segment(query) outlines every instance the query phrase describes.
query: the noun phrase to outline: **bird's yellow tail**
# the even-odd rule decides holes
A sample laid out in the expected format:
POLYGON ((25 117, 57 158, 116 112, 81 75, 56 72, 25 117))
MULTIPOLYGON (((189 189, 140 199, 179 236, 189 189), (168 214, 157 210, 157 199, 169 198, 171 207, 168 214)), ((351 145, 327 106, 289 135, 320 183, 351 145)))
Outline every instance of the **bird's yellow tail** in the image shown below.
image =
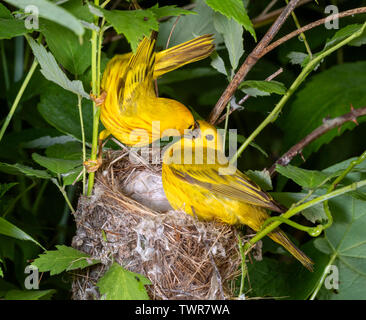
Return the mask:
POLYGON ((181 67, 186 64, 194 62, 205 58, 209 56, 213 51, 215 47, 213 43, 213 35, 207 34, 202 36, 198 37, 166 50, 164 50, 156 54, 156 63, 154 71, 154 78, 160 77, 162 75, 166 73, 174 70, 181 67))
POLYGON ((290 239, 288 238, 284 232, 276 228, 275 232, 273 232, 268 235, 270 238, 284 247, 298 260, 310 271, 313 271, 313 266, 314 262, 292 243, 290 239))

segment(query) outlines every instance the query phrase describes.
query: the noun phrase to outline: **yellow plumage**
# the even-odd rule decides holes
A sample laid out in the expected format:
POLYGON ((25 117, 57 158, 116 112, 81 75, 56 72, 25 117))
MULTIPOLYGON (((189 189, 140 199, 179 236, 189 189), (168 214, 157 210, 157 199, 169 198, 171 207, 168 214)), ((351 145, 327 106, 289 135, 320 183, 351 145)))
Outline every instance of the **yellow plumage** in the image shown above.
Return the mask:
MULTIPOLYGON (((260 230, 264 221, 269 217, 267 210, 282 212, 283 208, 273 200, 271 196, 263 191, 245 175, 234 167, 230 165, 222 151, 222 141, 215 128, 204 121, 197 121, 199 128, 194 129, 191 135, 186 135, 180 140, 166 149, 163 158, 162 178, 164 190, 168 200, 175 210, 182 210, 191 215, 206 220, 215 219, 230 224, 244 224, 256 231, 260 230)), ((290 241, 283 231, 277 229, 268 235, 273 240, 283 246, 308 269, 312 270, 313 262, 290 241)))
POLYGON ((162 98, 157 97, 154 88, 154 80, 164 74, 187 64, 204 58, 211 54, 214 48, 211 35, 205 35, 158 53, 154 52, 155 39, 145 37, 139 45, 135 54, 130 53, 116 56, 109 62, 103 75, 101 86, 106 95, 101 107, 101 120, 106 129, 100 134, 100 139, 105 139, 110 133, 125 145, 138 146, 146 145, 163 136, 174 136, 183 134, 184 129, 193 126, 194 120, 190 111, 181 103, 172 99, 162 98), (159 129, 157 121, 161 124, 159 129))

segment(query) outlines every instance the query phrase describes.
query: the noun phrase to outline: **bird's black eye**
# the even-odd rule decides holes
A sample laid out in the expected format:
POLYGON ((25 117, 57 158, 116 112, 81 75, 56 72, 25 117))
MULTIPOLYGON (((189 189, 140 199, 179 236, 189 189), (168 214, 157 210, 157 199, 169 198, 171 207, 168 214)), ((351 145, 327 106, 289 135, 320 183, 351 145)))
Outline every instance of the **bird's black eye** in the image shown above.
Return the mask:
POLYGON ((189 129, 193 129, 194 125, 191 125, 187 128, 189 129))
POLYGON ((210 134, 205 136, 208 141, 210 141, 214 139, 214 136, 210 134))

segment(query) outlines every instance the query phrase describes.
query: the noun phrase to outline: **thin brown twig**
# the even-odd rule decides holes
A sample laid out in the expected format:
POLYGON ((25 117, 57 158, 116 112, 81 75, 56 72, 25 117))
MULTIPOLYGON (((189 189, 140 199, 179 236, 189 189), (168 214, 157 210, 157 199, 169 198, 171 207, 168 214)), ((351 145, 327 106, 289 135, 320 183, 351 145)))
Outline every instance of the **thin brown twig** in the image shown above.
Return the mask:
POLYGON ((271 44, 266 47, 261 53, 260 58, 262 57, 280 45, 289 40, 299 35, 300 34, 320 25, 324 24, 327 20, 337 17, 337 18, 341 18, 357 14, 366 13, 366 7, 362 7, 358 8, 349 10, 336 14, 334 14, 316 21, 304 26, 301 28, 296 30, 277 40, 271 44))
POLYGON ((284 154, 270 167, 269 172, 272 177, 274 175, 277 164, 284 166, 288 165, 295 156, 301 153, 304 148, 305 147, 318 138, 329 131, 337 127, 341 127, 344 123, 350 121, 355 122, 358 126, 357 118, 366 115, 366 107, 354 109, 351 104, 351 111, 344 115, 331 119, 327 118, 323 119, 323 124, 314 130, 304 138, 292 147, 284 154))
POLYGON ((248 56, 232 80, 229 84, 216 104, 209 117, 209 122, 214 125, 215 123, 230 100, 239 85, 251 69, 256 63, 260 57, 262 52, 268 45, 277 33, 283 24, 299 2, 301 0, 291 0, 279 16, 266 33, 261 40, 254 49, 248 56))
MULTIPOLYGON (((276 72, 272 74, 264 80, 267 81, 271 81, 281 73, 283 72, 283 68, 279 68, 276 72)), ((236 104, 240 106, 251 97, 251 95, 247 94, 236 104)), ((216 123, 217 124, 218 124, 222 122, 226 119, 226 114, 222 115, 216 123)), ((231 107, 229 114, 230 115, 235 111, 239 109, 240 108, 231 107)))

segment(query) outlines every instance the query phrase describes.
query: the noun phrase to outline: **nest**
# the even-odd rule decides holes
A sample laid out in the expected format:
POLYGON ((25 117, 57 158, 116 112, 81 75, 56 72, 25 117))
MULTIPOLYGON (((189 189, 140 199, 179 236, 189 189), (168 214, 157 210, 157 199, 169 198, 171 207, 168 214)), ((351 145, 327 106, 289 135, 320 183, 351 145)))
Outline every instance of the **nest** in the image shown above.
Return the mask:
POLYGON ((203 222, 182 212, 172 210, 164 194, 161 179, 161 164, 149 165, 137 155, 132 163, 128 152, 109 151, 102 167, 98 172, 93 195, 88 198, 80 197, 75 217, 77 231, 72 242, 73 247, 84 252, 101 261, 102 263, 80 271, 73 279, 73 299, 79 300, 100 298, 96 284, 99 278, 105 273, 112 262, 116 262, 128 270, 141 274, 150 279, 152 285, 145 286, 151 299, 231 299, 236 289, 234 280, 239 275, 241 259, 238 249, 237 231, 233 227, 217 222, 203 222))

